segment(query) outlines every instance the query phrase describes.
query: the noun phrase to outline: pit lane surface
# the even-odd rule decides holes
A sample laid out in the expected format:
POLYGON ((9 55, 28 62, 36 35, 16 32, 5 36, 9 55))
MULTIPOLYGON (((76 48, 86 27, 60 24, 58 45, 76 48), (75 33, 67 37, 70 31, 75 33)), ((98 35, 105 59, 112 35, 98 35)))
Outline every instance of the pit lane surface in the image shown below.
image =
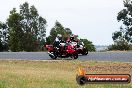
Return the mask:
MULTIPOLYGON (((85 56, 79 55, 78 61, 79 60, 88 60, 103 61, 115 61, 128 62, 132 62, 132 52, 89 52, 89 54, 85 56)), ((51 59, 46 52, 0 52, 0 60, 4 59, 8 59, 23 60, 51 60, 51 59)), ((65 59, 64 57, 63 60, 65 59)), ((70 59, 69 57, 68 59, 70 59)))

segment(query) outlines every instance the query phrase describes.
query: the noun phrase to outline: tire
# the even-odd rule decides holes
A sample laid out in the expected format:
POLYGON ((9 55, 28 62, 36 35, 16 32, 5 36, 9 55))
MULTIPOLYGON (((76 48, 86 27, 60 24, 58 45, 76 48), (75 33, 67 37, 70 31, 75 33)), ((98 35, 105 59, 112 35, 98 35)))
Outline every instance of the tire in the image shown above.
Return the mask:
POLYGON ((87 55, 88 53, 88 49, 83 49, 82 55, 87 55))
POLYGON ((80 85, 84 85, 85 84, 87 80, 84 76, 80 75, 81 76, 77 76, 76 79, 77 83, 80 85))
POLYGON ((78 53, 77 52, 73 54, 73 58, 76 59, 78 58, 78 53))
POLYGON ((55 56, 51 59, 56 60, 57 58, 57 56, 55 56))
POLYGON ((54 60, 56 60, 57 56, 54 52, 53 55, 49 54, 50 57, 54 60))

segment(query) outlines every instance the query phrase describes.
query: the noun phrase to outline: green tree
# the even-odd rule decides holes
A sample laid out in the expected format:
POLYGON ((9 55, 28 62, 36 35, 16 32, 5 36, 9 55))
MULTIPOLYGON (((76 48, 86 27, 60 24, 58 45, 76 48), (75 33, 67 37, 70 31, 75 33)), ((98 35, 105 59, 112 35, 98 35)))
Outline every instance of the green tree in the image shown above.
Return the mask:
POLYGON ((119 30, 121 31, 114 32, 112 37, 114 41, 114 45, 110 46, 109 45, 109 50, 113 50, 111 49, 118 50, 129 50, 129 46, 130 46, 128 42, 125 38, 125 34, 126 35, 123 29, 119 30))
POLYGON ((118 13, 117 19, 120 23, 120 21, 124 24, 121 26, 121 30, 120 33, 121 31, 124 35, 123 36, 127 41, 128 43, 132 44, 132 25, 131 27, 132 23, 132 4, 131 0, 124 0, 124 6, 125 8, 118 13))
POLYGON ((45 40, 46 32, 46 23, 47 23, 45 19, 43 17, 39 16, 37 9, 36 10, 35 6, 29 6, 29 5, 26 1, 24 4, 20 5, 20 12, 17 12, 15 8, 12 10, 7 21, 9 29, 9 48, 13 51, 35 51, 40 50, 42 46, 42 42, 45 40))
POLYGON ((90 51, 95 51, 96 50, 94 46, 91 41, 90 41, 86 39, 81 39, 81 40, 84 44, 86 48, 90 51))
MULTIPOLYGON (((2 38, 3 36, 2 31, 1 29, 0 31, 0 51, 3 51, 2 38)), ((2 23, 0 21, 0 30, 1 28, 2 27, 2 23)))
POLYGON ((57 20, 55 23, 55 26, 51 29, 49 37, 46 38, 47 43, 48 43, 52 44, 55 39, 57 35, 57 34, 61 34, 64 40, 65 40, 70 36, 68 35, 72 34, 72 31, 68 28, 64 28, 61 24, 61 22, 60 24, 57 20))
POLYGON ((7 45, 8 39, 8 29, 7 24, 0 22, 0 44, 1 42, 0 46, 1 44, 0 48, 1 46, 1 51, 7 51, 8 49, 8 43, 7 45))
POLYGON ((9 19, 8 17, 7 22, 9 29, 9 42, 8 40, 9 48, 10 50, 15 52, 19 51, 23 51, 24 49, 23 47, 24 43, 23 45, 24 36, 23 38, 24 34, 24 33, 21 26, 23 26, 21 24, 22 16, 18 13, 17 13, 15 8, 14 7, 12 11, 10 11, 9 19))
POLYGON ((0 41, 0 52, 3 51, 3 46, 1 40, 0 41))
POLYGON ((117 18, 118 22, 122 22, 123 23, 121 27, 120 26, 120 31, 117 31, 113 33, 112 37, 114 41, 114 46, 115 44, 114 48, 116 46, 119 47, 115 49, 124 50, 128 50, 130 45, 132 44, 132 25, 131 27, 132 23, 132 4, 131 0, 124 0, 124 6, 125 8, 119 12, 117 18))
POLYGON ((68 35, 72 35, 72 32, 70 28, 65 28, 66 31, 68 35))
POLYGON ((46 23, 47 23, 45 19, 43 17, 39 16, 37 9, 33 6, 29 7, 29 5, 26 1, 23 5, 20 5, 20 14, 23 18, 21 22, 22 22, 22 28, 24 32, 25 36, 23 37, 25 37, 25 41, 24 44, 25 42, 25 47, 24 47, 26 51, 33 51, 38 50, 38 47, 42 46, 40 42, 44 40, 45 39, 46 31, 46 23))
POLYGON ((51 40, 51 36, 47 36, 49 37, 46 37, 46 44, 52 44, 54 42, 51 40))
POLYGON ((3 36, 2 27, 2 22, 0 22, 0 51, 4 50, 3 49, 2 40, 3 36))

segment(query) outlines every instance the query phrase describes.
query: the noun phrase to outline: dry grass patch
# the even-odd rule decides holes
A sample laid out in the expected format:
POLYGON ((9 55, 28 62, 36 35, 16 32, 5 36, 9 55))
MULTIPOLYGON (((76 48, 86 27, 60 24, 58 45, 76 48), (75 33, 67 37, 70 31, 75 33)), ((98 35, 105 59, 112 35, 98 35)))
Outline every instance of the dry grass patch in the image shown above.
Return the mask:
POLYGON ((106 73, 111 74, 120 73, 131 74, 132 76, 132 63, 114 62, 106 62, 88 61, 80 61, 76 60, 70 61, 66 60, 52 61, 31 61, 25 60, 27 61, 8 60, 1 60, 0 63, 0 88, 79 88, 77 87, 84 88, 124 88, 124 87, 128 88, 132 88, 132 84, 92 84, 81 86, 77 85, 75 79, 77 71, 77 67, 80 65, 82 65, 87 68, 87 73, 91 74, 92 73, 97 73, 102 74, 106 73))

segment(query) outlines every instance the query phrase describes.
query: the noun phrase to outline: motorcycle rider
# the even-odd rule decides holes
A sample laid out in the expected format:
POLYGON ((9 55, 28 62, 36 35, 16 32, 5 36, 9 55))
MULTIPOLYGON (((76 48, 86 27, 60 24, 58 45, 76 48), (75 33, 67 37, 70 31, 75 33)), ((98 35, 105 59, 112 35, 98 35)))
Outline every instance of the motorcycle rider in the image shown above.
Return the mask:
POLYGON ((57 38, 56 36, 54 43, 53 44, 53 46, 58 49, 60 48, 60 44, 62 41, 62 35, 61 34, 57 34, 57 38))
POLYGON ((69 37, 67 41, 68 43, 75 42, 76 42, 75 37, 76 36, 72 34, 71 36, 70 34, 70 39, 69 37))
POLYGON ((78 35, 76 35, 72 34, 72 36, 71 34, 67 41, 67 43, 74 43, 75 47, 76 46, 79 48, 80 47, 79 42, 80 44, 80 39, 78 35), (75 43, 73 42, 77 42, 75 43))
POLYGON ((62 52, 65 48, 66 46, 65 45, 65 41, 62 40, 62 35, 61 34, 57 34, 57 36, 54 42, 53 46, 56 50, 58 54, 59 53, 61 55, 64 53, 62 52), (62 46, 63 46, 63 47, 62 48, 62 46))

